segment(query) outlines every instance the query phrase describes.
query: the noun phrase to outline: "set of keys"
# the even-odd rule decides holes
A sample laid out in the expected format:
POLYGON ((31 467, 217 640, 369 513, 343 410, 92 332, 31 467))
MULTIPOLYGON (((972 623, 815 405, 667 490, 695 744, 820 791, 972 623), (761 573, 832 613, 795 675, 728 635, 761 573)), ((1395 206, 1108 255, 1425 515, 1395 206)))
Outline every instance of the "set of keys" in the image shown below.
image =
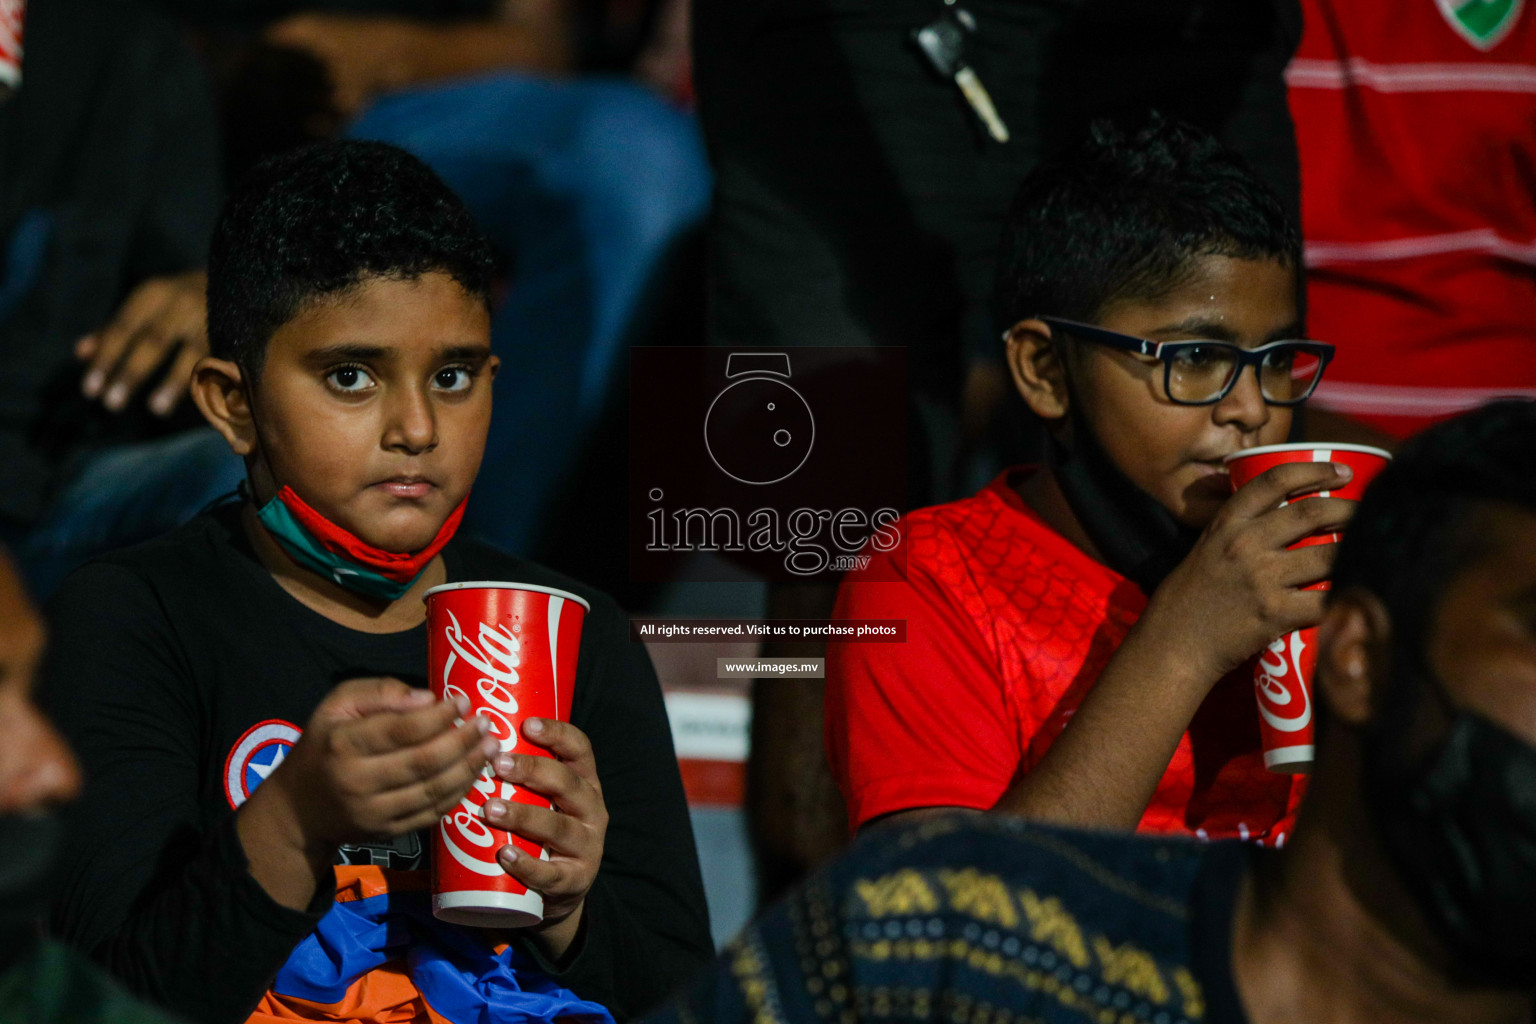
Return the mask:
POLYGON ((913 39, 935 70, 942 76, 953 80, 991 138, 998 143, 1007 143, 1011 134, 997 111, 989 93, 965 58, 965 41, 967 36, 976 32, 976 20, 970 12, 956 4, 956 0, 945 0, 946 10, 935 20, 913 31, 913 39))

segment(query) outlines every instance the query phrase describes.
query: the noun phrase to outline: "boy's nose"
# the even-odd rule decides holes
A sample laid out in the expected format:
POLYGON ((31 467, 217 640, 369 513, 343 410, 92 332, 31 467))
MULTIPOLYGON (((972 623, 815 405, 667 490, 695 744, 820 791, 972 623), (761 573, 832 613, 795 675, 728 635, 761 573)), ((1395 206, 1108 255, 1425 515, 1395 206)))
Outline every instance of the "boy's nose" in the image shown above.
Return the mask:
POLYGON ((428 396, 414 391, 399 392, 389 407, 389 418, 383 440, 386 448, 417 454, 429 451, 437 445, 437 436, 435 412, 428 396))
POLYGON ((1264 401, 1257 369, 1253 367, 1246 367, 1241 370, 1230 392, 1214 407, 1213 416, 1218 425, 1232 424, 1247 433, 1264 426, 1270 416, 1269 404, 1264 401))

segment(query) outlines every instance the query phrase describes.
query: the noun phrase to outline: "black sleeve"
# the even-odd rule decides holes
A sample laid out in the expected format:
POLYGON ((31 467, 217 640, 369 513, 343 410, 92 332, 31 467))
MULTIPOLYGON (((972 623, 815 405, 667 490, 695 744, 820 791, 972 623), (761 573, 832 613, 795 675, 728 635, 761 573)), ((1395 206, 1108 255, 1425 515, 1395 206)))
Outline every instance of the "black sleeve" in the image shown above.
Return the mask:
POLYGON ((562 985, 583 998, 604 1004, 620 1022, 649 1010, 705 966, 713 954, 703 889, 688 812, 659 683, 643 645, 630 641, 627 619, 612 602, 597 603, 585 629, 594 631, 590 646, 584 639, 582 657, 594 659, 592 670, 582 681, 590 690, 575 693, 572 719, 590 738, 609 816, 604 853, 599 872, 586 901, 582 931, 565 965, 551 965, 528 944, 522 946, 562 985))
POLYGON ((98 563, 72 574, 50 604, 50 648, 40 680, 39 694, 77 753, 85 774, 85 791, 71 812, 71 829, 51 921, 59 936, 99 962, 133 992, 203 1024, 242 1021, 248 1016, 295 945, 312 930, 332 899, 333 890, 321 891, 305 913, 277 904, 252 877, 230 813, 209 827, 199 812, 199 782, 207 776, 200 725, 205 714, 180 638, 152 588, 132 571, 98 563))

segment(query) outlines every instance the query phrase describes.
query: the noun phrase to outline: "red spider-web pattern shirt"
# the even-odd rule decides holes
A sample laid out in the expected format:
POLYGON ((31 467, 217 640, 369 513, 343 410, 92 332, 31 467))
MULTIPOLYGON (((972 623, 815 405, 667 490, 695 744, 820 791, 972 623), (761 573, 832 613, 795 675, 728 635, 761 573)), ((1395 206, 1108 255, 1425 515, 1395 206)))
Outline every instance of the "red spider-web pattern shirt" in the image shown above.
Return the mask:
MULTIPOLYGON (((903 550, 872 556, 875 561, 840 587, 835 618, 906 619, 906 644, 832 643, 827 654, 826 738, 831 767, 848 805, 852 828, 894 811, 939 806, 990 809, 1017 776, 1038 764, 1143 611, 1147 601, 1135 585, 1075 547, 1029 509, 1011 486, 1032 470, 1009 470, 971 498, 914 512, 900 520, 903 550)), ((1249 665, 1216 684, 1181 740, 1140 822, 1141 831, 1283 843, 1304 786, 1300 780, 1264 768, 1249 665)))

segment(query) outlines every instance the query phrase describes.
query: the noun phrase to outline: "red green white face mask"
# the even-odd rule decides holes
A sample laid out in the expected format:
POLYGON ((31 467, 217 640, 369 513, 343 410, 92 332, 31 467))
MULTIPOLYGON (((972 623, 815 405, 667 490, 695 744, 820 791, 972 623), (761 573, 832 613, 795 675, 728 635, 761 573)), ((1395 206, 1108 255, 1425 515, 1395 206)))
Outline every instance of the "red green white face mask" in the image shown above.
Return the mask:
POLYGON ((454 536, 463 517, 468 496, 457 505, 428 545, 416 553, 397 553, 374 547, 332 522, 302 500, 289 486, 285 486, 256 512, 261 523, 294 561, 343 587, 376 599, 395 601, 408 590, 432 560, 454 536))

